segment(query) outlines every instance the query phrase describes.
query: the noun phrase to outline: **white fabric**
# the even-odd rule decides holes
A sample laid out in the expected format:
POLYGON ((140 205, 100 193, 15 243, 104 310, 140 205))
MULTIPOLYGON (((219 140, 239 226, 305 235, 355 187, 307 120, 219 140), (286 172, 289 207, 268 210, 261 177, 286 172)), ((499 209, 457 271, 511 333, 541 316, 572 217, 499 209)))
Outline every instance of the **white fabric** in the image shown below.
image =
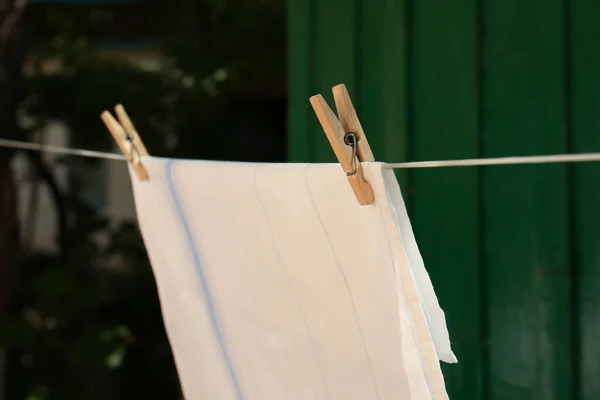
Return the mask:
POLYGON ((414 239, 398 184, 391 170, 383 170, 381 163, 363 164, 365 176, 375 191, 375 203, 360 207, 339 164, 270 164, 173 160, 147 157, 141 158, 151 178, 141 183, 132 172, 132 176, 138 219, 156 279, 165 323, 186 400, 321 400, 448 399, 438 359, 455 363, 444 319, 414 239))

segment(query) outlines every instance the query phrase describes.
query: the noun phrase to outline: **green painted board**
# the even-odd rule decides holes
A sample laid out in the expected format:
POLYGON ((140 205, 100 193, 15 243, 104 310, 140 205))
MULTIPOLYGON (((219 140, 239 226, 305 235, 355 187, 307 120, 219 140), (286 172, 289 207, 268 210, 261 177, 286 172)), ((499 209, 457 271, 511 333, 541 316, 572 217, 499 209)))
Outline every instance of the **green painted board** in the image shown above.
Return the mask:
MULTIPOLYGON (((571 399, 572 382, 571 369, 571 350, 570 263, 567 182, 567 166, 560 164, 547 165, 487 167, 484 172, 484 212, 485 262, 487 282, 489 345, 489 400, 571 399)), ((553 0, 522 1, 518 0, 487 0, 483 12, 484 41, 483 96, 483 146, 486 157, 562 153, 567 151, 565 90, 563 1, 553 0)))
MULTIPOLYGON (((358 57, 357 110, 371 147, 377 160, 391 162, 408 160, 408 109, 407 105, 408 89, 407 33, 409 25, 407 21, 407 0, 374 0, 367 2, 363 2, 359 15, 358 57)), ((407 183, 404 169, 397 172, 402 190, 406 188, 407 183)))
MULTIPOLYGON (((318 36, 315 49, 316 53, 314 68, 316 83, 316 93, 322 94, 334 111, 336 110, 331 87, 341 83, 345 84, 352 98, 356 98, 355 92, 356 72, 355 68, 356 62, 356 2, 352 0, 315 0, 316 7, 315 20, 313 27, 316 31, 318 36)), ((337 161, 332 149, 315 117, 314 118, 313 127, 317 132, 315 141, 316 159, 322 161, 337 161)))
MULTIPOLYGON (((346 83, 377 160, 392 162, 399 161, 600 151, 600 65, 595 38, 600 34, 600 2, 593 0, 459 0, 449 3, 438 0, 289 0, 289 154, 292 161, 331 161, 335 159, 307 99, 319 92, 332 104, 331 86, 346 83)), ((600 213, 599 163, 418 170, 398 172, 419 246, 448 320, 451 336, 460 364, 443 367, 451 399, 482 400, 585 400, 600 399, 600 213)))
POLYGON ((309 123, 312 111, 308 100, 313 86, 310 66, 313 62, 312 51, 314 47, 311 23, 311 11, 312 1, 304 0, 288 0, 287 6, 288 50, 288 119, 288 160, 297 162, 312 160, 314 147, 313 143, 314 135, 310 132, 311 124, 309 123))
MULTIPOLYGON (((459 360, 459 364, 443 366, 450 399, 480 400, 483 395, 483 339, 479 249, 481 244, 479 228, 479 170, 475 168, 437 168, 411 171, 412 205, 411 217, 418 243, 441 305, 445 311, 454 350, 459 360)), ((479 154, 478 75, 478 25, 477 4, 476 0, 458 0, 451 2, 440 0, 424 0, 413 3, 411 68, 412 118, 411 155, 414 160, 477 158, 479 154)))
POLYGON ((288 0, 287 15, 288 37, 288 87, 289 91, 288 98, 288 152, 290 161, 313 161, 316 156, 315 151, 316 128, 318 127, 309 99, 315 92, 315 73, 317 33, 314 29, 316 10, 316 0, 288 0))
MULTIPOLYGON (((600 181, 600 163, 572 164, 572 178, 571 191, 572 195, 574 260, 573 286, 576 291, 575 313, 579 320, 575 321, 579 338, 575 343, 574 372, 578 373, 578 396, 574 399, 589 400, 600 399, 600 181)), ((573 152, 600 152, 600 59, 595 38, 600 37, 600 3, 596 0, 573 0, 570 4, 570 52, 571 144, 573 152)))

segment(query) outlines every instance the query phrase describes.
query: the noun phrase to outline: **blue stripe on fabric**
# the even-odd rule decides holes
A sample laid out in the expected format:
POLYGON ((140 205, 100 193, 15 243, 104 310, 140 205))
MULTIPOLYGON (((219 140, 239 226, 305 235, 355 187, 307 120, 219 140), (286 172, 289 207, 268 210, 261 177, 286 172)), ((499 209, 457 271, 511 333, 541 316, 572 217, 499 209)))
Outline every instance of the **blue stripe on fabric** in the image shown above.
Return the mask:
POLYGON ((201 284, 205 305, 211 322, 213 333, 216 336, 222 357, 233 385, 237 400, 244 400, 245 398, 243 394, 228 351, 218 317, 213 296, 200 260, 199 254, 195 245, 194 236, 185 216, 181 204, 181 199, 174 183, 173 170, 173 160, 168 160, 165 165, 165 175, 167 180, 167 184, 174 204, 177 215, 184 230, 188 249, 190 251, 195 270, 201 284))

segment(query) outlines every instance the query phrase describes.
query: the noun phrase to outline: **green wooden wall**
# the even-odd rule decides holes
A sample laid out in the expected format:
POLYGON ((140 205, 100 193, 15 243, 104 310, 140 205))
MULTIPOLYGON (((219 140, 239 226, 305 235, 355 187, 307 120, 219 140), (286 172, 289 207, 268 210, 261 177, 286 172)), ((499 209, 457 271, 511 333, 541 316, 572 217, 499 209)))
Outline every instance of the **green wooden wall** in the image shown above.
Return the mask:
MULTIPOLYGON (((377 159, 388 162, 600 151, 600 54, 597 43, 600 33, 600 0, 288 0, 289 82, 289 153, 291 161, 334 161, 334 157, 307 99, 320 92, 332 103, 331 86, 346 83, 377 159)), ((600 163, 477 167, 402 171, 398 172, 421 251, 447 317, 459 364, 443 367, 451 399, 467 400, 600 399, 600 163)))

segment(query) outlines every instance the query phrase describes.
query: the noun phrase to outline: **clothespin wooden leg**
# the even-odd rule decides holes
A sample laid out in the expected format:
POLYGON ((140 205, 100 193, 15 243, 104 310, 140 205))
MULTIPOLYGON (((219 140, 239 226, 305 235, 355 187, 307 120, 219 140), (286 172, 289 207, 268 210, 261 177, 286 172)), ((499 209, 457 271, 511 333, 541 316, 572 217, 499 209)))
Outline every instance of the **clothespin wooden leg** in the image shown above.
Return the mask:
POLYGON ((318 118, 340 164, 346 175, 360 205, 370 205, 374 200, 374 193, 372 187, 364 179, 360 162, 374 161, 374 157, 347 91, 343 84, 333 88, 339 120, 321 95, 311 96, 310 102, 318 118))
POLYGON ((116 114, 121 122, 120 124, 107 110, 101 114, 101 118, 127 160, 131 163, 134 170, 139 180, 143 181, 148 179, 148 174, 139 157, 148 156, 148 152, 142 140, 122 105, 116 105, 116 114))
POLYGON ((127 135, 132 138, 133 143, 135 144, 137 149, 140 156, 149 156, 148 152, 139 134, 134 126, 125 109, 120 103, 115 108, 116 115, 120 123, 124 129, 127 135))
POLYGON ((346 133, 351 132, 357 136, 358 142, 358 156, 361 162, 374 162, 375 158, 369 145, 367 139, 360 122, 345 85, 339 84, 333 88, 334 98, 339 119, 343 128, 346 133))

